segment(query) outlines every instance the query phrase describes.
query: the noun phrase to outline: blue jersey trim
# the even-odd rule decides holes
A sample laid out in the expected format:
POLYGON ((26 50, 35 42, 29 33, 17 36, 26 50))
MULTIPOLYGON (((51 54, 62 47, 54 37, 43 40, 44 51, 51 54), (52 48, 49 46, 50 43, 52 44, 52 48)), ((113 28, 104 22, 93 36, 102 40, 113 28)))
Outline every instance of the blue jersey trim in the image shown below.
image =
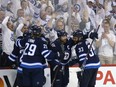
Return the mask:
POLYGON ((9 57, 7 58, 13 62, 17 60, 13 58, 14 57, 8 56, 9 57))
POLYGON ((89 69, 98 68, 102 65, 98 65, 96 66, 92 66, 86 67, 85 65, 85 69, 89 69))
POLYGON ((17 74, 18 73, 22 74, 23 72, 24 71, 17 70, 17 74))
POLYGON ((39 65, 28 66, 28 65, 21 64, 20 66, 24 68, 43 68, 43 66, 39 65))
POLYGON ((22 67, 19 66, 17 69, 17 73, 23 73, 23 71, 22 67))

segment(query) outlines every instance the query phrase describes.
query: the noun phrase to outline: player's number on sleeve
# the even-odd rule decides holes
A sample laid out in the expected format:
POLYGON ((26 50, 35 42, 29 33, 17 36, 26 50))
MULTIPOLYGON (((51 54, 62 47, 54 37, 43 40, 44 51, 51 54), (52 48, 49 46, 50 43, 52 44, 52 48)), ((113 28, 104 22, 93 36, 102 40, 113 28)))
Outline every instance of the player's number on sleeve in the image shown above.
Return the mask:
POLYGON ((89 56, 92 57, 94 56, 94 53, 92 49, 90 49, 89 56))
MULTIPOLYGON (((92 57, 94 56, 94 53, 92 49, 90 49, 89 52, 89 56, 92 57)), ((84 48, 82 47, 79 48, 79 53, 84 51, 84 48)), ((88 47, 89 47, 89 46, 88 45, 88 47)))
POLYGON ((24 56, 25 55, 33 56, 35 54, 36 48, 37 46, 35 44, 31 44, 31 45, 28 43, 26 43, 26 47, 24 52, 24 56))
MULTIPOLYGON (((94 56, 94 53, 93 49, 89 49, 89 56, 92 57, 94 56)), ((91 45, 88 45, 88 49, 90 46, 91 45)))

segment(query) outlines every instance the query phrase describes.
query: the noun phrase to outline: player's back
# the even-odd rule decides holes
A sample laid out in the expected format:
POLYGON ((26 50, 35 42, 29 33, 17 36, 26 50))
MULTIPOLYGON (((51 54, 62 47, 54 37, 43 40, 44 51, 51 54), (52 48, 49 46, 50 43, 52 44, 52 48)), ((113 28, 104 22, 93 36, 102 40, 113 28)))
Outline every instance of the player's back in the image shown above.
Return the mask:
POLYGON ((90 43, 85 40, 83 40, 83 41, 78 43, 75 49, 76 51, 76 53, 79 59, 81 65, 85 59, 86 58, 88 58, 87 62, 85 67, 88 68, 98 68, 100 65, 99 59, 97 55, 95 53, 93 49, 94 48, 89 49, 90 45, 90 43))
POLYGON ((26 38, 28 39, 24 39, 26 40, 24 52, 23 53, 21 66, 23 67, 32 68, 38 67, 42 68, 43 67, 42 62, 45 60, 41 54, 41 52, 43 48, 47 48, 46 43, 43 39, 44 38, 26 38))

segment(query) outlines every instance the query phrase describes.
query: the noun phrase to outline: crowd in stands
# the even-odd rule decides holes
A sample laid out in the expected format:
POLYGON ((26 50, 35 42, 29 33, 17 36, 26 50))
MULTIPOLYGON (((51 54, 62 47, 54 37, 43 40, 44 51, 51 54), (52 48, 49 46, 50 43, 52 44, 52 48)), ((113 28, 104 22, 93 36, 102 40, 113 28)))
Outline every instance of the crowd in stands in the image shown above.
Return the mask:
MULTIPOLYGON (((5 62, 4 58, 7 58, 11 53, 13 49, 14 43, 17 37, 22 36, 23 32, 27 31, 29 26, 33 24, 44 27, 43 32, 43 34, 53 42, 57 37, 56 30, 61 29, 59 30, 64 30, 68 33, 68 37, 71 37, 71 33, 76 30, 79 29, 83 30, 83 33, 89 32, 96 31, 99 25, 100 25, 98 32, 98 39, 94 41, 93 45, 96 50, 96 52, 99 56, 102 65, 103 64, 116 64, 116 0, 68 0, 0 0, 0 56, 0 66, 8 65, 5 62), (69 2, 71 1, 71 5, 69 2)), ((91 41, 90 39, 87 40, 91 41)))

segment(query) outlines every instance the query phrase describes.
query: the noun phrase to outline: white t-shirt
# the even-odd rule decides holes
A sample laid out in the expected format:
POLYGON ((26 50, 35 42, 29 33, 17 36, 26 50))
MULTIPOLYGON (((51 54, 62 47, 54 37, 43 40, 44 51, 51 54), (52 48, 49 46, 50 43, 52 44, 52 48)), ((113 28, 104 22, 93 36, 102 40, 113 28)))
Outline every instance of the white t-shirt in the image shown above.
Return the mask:
MULTIPOLYGON (((99 53, 98 54, 103 56, 112 57, 113 57, 113 47, 111 47, 107 39, 103 38, 105 39, 100 40, 103 42, 101 42, 101 46, 99 48, 99 53)), ((110 33, 106 35, 111 39, 109 40, 113 40, 111 41, 116 42, 116 39, 114 38, 116 38, 114 34, 110 32, 110 33)), ((102 32, 99 36, 100 39, 102 35, 102 32)))
POLYGON ((2 25, 2 44, 3 42, 2 46, 3 52, 4 52, 9 55, 10 55, 14 47, 14 37, 13 39, 14 35, 13 31, 12 31, 8 28, 6 24, 7 24, 9 17, 8 16, 3 20, 2 25))

